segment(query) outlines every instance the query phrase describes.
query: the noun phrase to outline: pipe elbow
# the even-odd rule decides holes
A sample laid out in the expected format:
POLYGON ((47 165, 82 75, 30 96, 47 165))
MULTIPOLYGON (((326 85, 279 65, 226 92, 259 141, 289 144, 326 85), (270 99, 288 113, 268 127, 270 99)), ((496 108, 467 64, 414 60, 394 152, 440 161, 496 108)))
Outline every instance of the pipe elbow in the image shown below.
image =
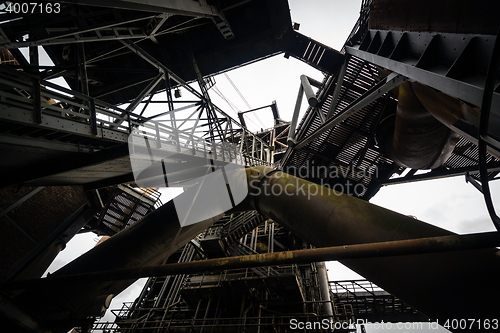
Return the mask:
POLYGON ((377 138, 381 145, 383 152, 399 166, 415 169, 433 169, 439 167, 444 164, 451 155, 455 146, 459 139, 459 135, 455 133, 444 125, 432 114, 428 110, 422 103, 420 98, 416 95, 410 82, 405 82, 400 85, 396 114, 381 121, 380 129, 377 134, 377 138))

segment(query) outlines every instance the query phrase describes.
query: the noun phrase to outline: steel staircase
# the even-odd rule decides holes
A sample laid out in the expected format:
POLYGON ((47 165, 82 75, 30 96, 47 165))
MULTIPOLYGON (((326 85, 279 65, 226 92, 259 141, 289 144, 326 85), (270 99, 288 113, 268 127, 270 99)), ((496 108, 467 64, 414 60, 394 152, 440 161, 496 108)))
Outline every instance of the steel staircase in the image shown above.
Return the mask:
POLYGON ((126 185, 117 185, 119 186, 107 189, 96 190, 102 209, 96 216, 94 220, 87 224, 81 232, 93 231, 99 233, 103 233, 111 236, 132 225, 154 210, 159 199, 160 193, 154 189, 142 189, 138 190, 126 185))
MULTIPOLYGON (((393 31, 383 30, 369 30, 361 42, 352 46, 346 46, 346 53, 419 82, 465 102, 473 106, 481 107, 488 68, 493 52, 496 36, 467 34, 393 31)), ((492 139, 489 143, 496 151, 500 151, 500 138, 493 133, 500 133, 500 82, 497 81, 494 86, 491 103, 491 114, 489 119, 488 136, 492 139)), ((474 142, 478 135, 477 128, 478 124, 470 124, 462 120, 452 125, 457 128, 457 132, 474 142)))

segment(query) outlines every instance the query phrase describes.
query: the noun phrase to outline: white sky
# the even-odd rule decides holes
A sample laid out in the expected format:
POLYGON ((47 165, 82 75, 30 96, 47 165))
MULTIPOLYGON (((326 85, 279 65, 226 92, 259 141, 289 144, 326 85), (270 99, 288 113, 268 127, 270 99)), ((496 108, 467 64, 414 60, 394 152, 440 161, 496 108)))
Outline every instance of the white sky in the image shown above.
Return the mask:
MULTIPOLYGON (((458 233, 468 233, 495 230, 489 219, 482 195, 472 185, 466 184, 463 176, 438 180, 383 187, 370 202, 407 215, 414 215, 419 219, 458 233)), ((290 122, 299 86, 299 78, 302 73, 320 81, 323 79, 322 73, 293 58, 287 59, 280 55, 227 73, 253 109, 267 105, 276 100, 282 119, 290 122)), ((299 32, 333 48, 340 49, 358 18, 361 0, 348 1, 342 0, 289 0, 292 20, 301 24, 299 32)), ((93 233, 75 237, 57 258, 48 271, 52 271, 88 250, 94 245, 97 238, 93 233)), ((223 74, 215 78, 217 87, 239 110, 244 111, 248 108, 235 91, 223 74)), ((250 130, 255 131, 273 126, 272 112, 268 108, 256 112, 258 116, 265 126, 261 125, 254 113, 246 114, 247 124, 250 130)), ((337 263, 328 263, 330 280, 337 280, 363 278, 337 263)), ((121 308, 123 301, 132 301, 139 295, 143 281, 132 286, 113 300, 111 309, 121 308)), ((212 91, 211 96, 215 104, 237 119, 236 113, 212 91)), ((492 182, 493 198, 500 198, 500 182, 492 182)), ((394 330, 394 332, 426 332, 426 330, 394 330)), ((114 317, 108 310, 105 319, 113 321, 114 317)), ((428 332, 447 332, 443 329, 428 332)), ((377 332, 368 327, 367 332, 377 332)), ((306 109, 303 105, 301 117, 306 109)))

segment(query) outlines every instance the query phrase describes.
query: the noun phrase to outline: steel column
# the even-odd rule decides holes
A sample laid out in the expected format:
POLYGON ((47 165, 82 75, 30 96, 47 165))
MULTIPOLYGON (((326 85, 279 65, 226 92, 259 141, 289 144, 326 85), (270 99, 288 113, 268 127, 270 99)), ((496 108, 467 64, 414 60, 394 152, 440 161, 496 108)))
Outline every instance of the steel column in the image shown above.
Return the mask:
POLYGON ((316 263, 318 277, 320 290, 322 299, 324 302, 323 307, 324 313, 328 316, 330 320, 333 320, 333 314, 332 303, 330 297, 330 290, 328 282, 329 281, 326 266, 324 261, 316 263))

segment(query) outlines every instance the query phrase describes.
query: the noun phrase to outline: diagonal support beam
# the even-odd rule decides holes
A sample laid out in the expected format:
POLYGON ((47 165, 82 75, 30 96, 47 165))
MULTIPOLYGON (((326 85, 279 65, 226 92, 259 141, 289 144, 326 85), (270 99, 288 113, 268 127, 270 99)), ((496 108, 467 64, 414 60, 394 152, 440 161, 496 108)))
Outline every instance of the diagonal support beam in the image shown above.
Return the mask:
POLYGON ((40 186, 31 191, 27 194, 21 198, 11 205, 0 212, 0 218, 9 213, 23 203, 29 199, 40 191, 44 188, 44 186, 40 186))
MULTIPOLYGON (((156 17, 156 15, 150 15, 142 14, 129 19, 117 22, 107 22, 96 25, 87 24, 86 28, 76 29, 72 29, 71 32, 67 32, 51 35, 49 37, 41 39, 30 39, 26 41, 4 43, 0 45, 0 49, 18 48, 23 47, 39 45, 56 45, 74 43, 78 43, 119 39, 128 34, 128 38, 144 38, 149 37, 143 32, 137 31, 137 28, 133 29, 126 27, 122 27, 118 37, 116 34, 108 36, 99 36, 100 31, 116 29, 131 23, 138 22, 148 19, 152 19, 156 17), (94 37, 82 36, 82 34, 86 34, 88 33, 95 33, 94 37)), ((83 17, 82 21, 87 23, 83 17)))
POLYGON ((163 79, 164 75, 165 74, 161 73, 158 75, 152 80, 150 82, 144 89, 129 105, 124 112, 119 115, 123 119, 119 119, 115 120, 115 124, 111 125, 111 128, 116 128, 126 120, 123 117, 127 116, 125 115, 130 115, 148 94, 150 94, 161 81, 163 79))
POLYGON ((332 95, 332 99, 327 115, 327 119, 331 117, 333 114, 337 105, 338 100, 341 88, 342 88, 343 82, 344 77, 346 72, 350 57, 348 56, 347 55, 342 66, 338 74, 336 84, 332 95))
POLYGON ((181 78, 152 56, 137 45, 129 40, 119 40, 122 44, 145 60, 155 67, 161 72, 169 75, 169 78, 172 79, 185 88, 191 93, 200 99, 204 99, 203 95, 190 86, 181 78))
POLYGON ((147 28, 147 32, 148 36, 154 43, 158 44, 160 43, 156 40, 155 35, 157 32, 167 20, 169 18, 174 15, 165 13, 159 16, 152 19, 148 22, 147 28))
POLYGON ((342 110, 337 116, 330 118, 318 128, 315 132, 298 142, 294 149, 300 149, 312 141, 320 136, 328 130, 332 128, 363 108, 383 95, 390 90, 398 86, 407 79, 406 77, 393 73, 379 82, 379 83, 367 91, 361 96, 342 110))

